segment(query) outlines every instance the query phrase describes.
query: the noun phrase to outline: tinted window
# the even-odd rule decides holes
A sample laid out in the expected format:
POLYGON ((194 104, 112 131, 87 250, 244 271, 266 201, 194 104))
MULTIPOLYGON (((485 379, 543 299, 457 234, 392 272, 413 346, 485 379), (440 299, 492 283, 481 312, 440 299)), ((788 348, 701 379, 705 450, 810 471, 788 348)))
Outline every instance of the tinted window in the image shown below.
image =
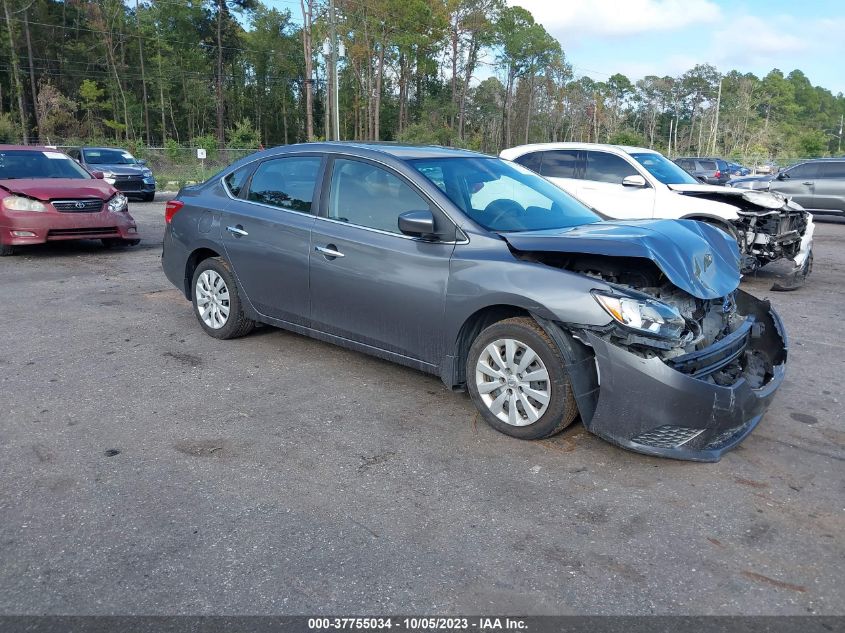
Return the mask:
POLYGON ((543 156, 543 161, 540 173, 544 176, 556 178, 575 178, 576 174, 578 158, 578 150, 555 150, 545 152, 543 156))
POLYGON ((543 161, 543 153, 539 152, 532 152, 516 158, 514 161, 519 164, 540 174, 542 159, 543 161))
POLYGON ((557 187, 533 172, 516 164, 493 158, 439 158, 408 161, 426 177, 436 174, 443 184, 442 188, 451 201, 464 213, 482 226, 493 231, 515 231, 552 229, 570 227, 600 221, 592 211, 557 187))
POLYGON ((711 171, 715 172, 718 169, 716 161, 709 161, 703 160, 701 161, 697 161, 699 170, 706 171, 711 171))
POLYGON ((845 161, 841 162, 830 162, 821 164, 820 177, 832 179, 835 178, 845 178, 845 161))
POLYGON ((693 161, 685 159, 680 159, 676 161, 679 166, 686 170, 690 170, 694 169, 693 161))
POLYGON ((329 218, 357 225, 399 234, 398 218, 401 213, 430 209, 429 204, 405 182, 390 172, 369 163, 344 159, 336 159, 333 167, 328 209, 329 218))
POLYGON ((625 160, 617 156, 604 152, 599 152, 589 151, 587 155, 586 180, 605 182, 621 185, 623 179, 628 176, 637 174, 637 171, 625 160))
POLYGON ((789 169, 784 172, 790 179, 800 179, 813 178, 817 177, 819 169, 818 163, 804 163, 789 169))
POLYGON ((286 209, 303 212, 311 212, 314 192, 322 160, 318 157, 287 157, 264 161, 256 169, 249 184, 248 200, 286 209))
POLYGON ((228 175, 224 179, 224 181, 228 190, 234 197, 238 197, 254 165, 250 164, 238 169, 228 175))
POLYGON ((0 150, 0 179, 56 178, 86 179, 91 178, 89 173, 64 153, 46 150, 12 150, 4 151, 0 150))

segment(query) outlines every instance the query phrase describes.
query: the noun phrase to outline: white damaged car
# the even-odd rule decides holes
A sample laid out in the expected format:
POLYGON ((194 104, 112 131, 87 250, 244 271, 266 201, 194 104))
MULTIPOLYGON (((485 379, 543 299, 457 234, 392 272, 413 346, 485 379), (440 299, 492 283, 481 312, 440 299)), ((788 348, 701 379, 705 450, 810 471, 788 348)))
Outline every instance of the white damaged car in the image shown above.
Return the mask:
POLYGON ((773 288, 783 290, 798 287, 811 271, 814 224, 811 215, 798 204, 777 193, 736 189, 702 183, 658 152, 644 148, 588 143, 545 143, 520 146, 504 150, 500 156, 533 170, 605 216, 615 219, 663 218, 670 219, 695 219, 715 225, 730 233, 737 239, 742 256, 742 272, 748 273, 778 259, 791 260, 792 269, 788 277, 773 288))

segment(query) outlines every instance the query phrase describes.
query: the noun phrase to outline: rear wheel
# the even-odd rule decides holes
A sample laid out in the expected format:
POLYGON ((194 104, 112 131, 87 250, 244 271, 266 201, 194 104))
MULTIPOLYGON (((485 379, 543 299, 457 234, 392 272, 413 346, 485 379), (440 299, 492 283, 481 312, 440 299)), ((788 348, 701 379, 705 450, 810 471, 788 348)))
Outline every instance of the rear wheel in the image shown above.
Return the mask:
POLYGON ((470 347, 466 367, 467 385, 472 400, 487 423, 500 432, 522 439, 540 439, 556 434, 571 424, 578 414, 568 375, 564 369, 564 361, 557 346, 534 320, 529 318, 512 318, 497 323, 483 330, 470 347))
POLYGON ((225 260, 219 257, 202 260, 194 272, 192 286, 192 301, 197 319, 206 333, 215 338, 222 339, 230 339, 244 336, 254 328, 255 322, 245 316, 234 276, 225 260))

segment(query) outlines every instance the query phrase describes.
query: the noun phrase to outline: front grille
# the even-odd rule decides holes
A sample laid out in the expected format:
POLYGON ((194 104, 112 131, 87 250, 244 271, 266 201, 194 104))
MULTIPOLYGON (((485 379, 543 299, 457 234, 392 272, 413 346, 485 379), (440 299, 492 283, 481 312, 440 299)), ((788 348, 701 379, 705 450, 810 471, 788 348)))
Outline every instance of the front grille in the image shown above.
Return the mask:
POLYGON ((765 216, 759 219, 757 225, 757 230, 781 242, 800 238, 806 228, 806 214, 801 211, 790 211, 775 215, 765 216))
POLYGON ((98 237, 119 234, 118 227, 91 227, 87 228, 54 229, 48 230, 48 239, 52 237, 81 237, 94 236, 98 237))
POLYGON ((675 448, 688 442, 701 434, 705 430, 669 425, 663 425, 634 437, 631 441, 644 445, 651 446, 657 448, 675 448))
POLYGON ((750 315, 743 324, 732 333, 705 349, 678 356, 669 360, 668 364, 678 371, 692 376, 696 378, 700 378, 716 372, 731 363, 743 354, 748 345, 754 320, 750 315))
POLYGON ((101 211, 104 203, 102 199, 75 199, 71 200, 55 200, 51 202, 53 206, 58 212, 73 213, 92 213, 101 211))
POLYGON ((116 175, 114 186, 121 191, 139 191, 143 186, 143 177, 139 175, 116 175))

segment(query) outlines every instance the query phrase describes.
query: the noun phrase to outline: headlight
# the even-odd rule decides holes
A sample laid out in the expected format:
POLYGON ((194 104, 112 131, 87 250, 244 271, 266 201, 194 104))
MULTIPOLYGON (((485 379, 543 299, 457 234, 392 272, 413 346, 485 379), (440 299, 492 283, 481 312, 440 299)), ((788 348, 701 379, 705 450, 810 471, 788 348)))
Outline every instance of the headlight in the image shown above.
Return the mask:
POLYGON ((46 212, 48 209, 47 205, 37 200, 20 196, 10 196, 3 199, 2 204, 5 209, 13 211, 36 212, 46 212))
POLYGON ((594 290, 592 294, 597 301, 617 322, 627 327, 661 338, 679 338, 683 332, 686 324, 684 319, 675 308, 655 300, 649 299, 639 299, 625 296, 605 294, 594 290))
POLYGON ((743 199, 751 203, 764 208, 773 209, 779 209, 783 207, 786 201, 784 197, 779 194, 772 192, 768 192, 760 190, 750 190, 742 195, 743 199))
POLYGON ((151 169, 147 168, 144 168, 142 171, 143 176, 147 177, 151 177, 152 176, 152 172, 151 169))
POLYGON ((117 212, 126 211, 128 206, 128 201, 126 197, 120 193, 116 193, 108 202, 108 209, 112 212, 117 212))

